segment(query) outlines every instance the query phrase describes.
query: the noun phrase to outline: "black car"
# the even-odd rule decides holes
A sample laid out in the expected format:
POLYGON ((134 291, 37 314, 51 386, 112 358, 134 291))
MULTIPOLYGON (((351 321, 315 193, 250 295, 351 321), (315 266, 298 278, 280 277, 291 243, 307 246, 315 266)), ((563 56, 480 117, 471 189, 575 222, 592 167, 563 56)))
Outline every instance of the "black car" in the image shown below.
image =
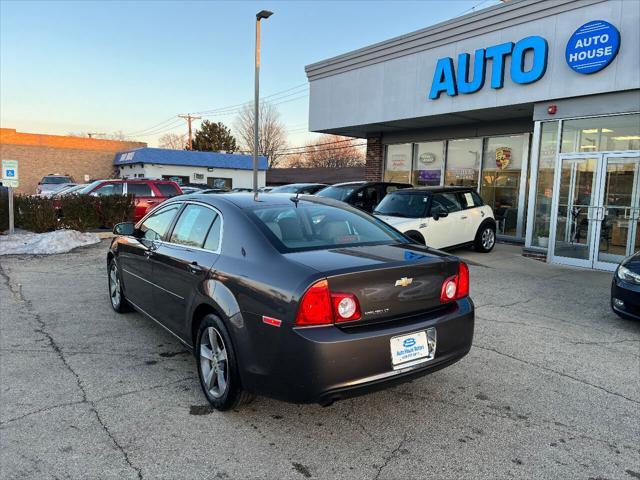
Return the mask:
POLYGON ((629 319, 640 320, 640 250, 633 255, 623 260, 616 270, 613 277, 611 291, 611 306, 614 312, 623 318, 629 319))
POLYGON ((364 211, 371 213, 379 202, 389 193, 402 188, 412 188, 411 184, 388 182, 373 182, 358 181, 335 184, 316 192, 317 196, 332 198, 338 200, 348 203, 364 211))
POLYGON ((272 188, 269 193, 282 193, 305 194, 314 194, 320 190, 324 189, 328 186, 327 184, 309 183, 296 183, 292 184, 284 185, 272 188))
POLYGON ((292 402, 329 404, 336 400, 399 383, 441 369, 461 359, 471 348, 474 325, 474 305, 469 296, 469 268, 455 257, 420 246, 375 217, 338 201, 310 196, 264 194, 255 201, 252 194, 193 195, 171 198, 137 223, 119 223, 107 257, 110 300, 118 313, 130 306, 160 324, 193 350, 203 391, 214 408, 228 409, 259 394, 292 402))

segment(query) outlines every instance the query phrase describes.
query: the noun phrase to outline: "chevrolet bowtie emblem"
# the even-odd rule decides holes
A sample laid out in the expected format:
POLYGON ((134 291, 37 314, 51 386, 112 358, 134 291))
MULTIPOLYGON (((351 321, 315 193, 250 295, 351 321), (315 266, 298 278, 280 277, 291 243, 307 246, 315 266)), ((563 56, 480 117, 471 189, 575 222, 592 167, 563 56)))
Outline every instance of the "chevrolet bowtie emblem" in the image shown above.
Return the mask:
POLYGON ((395 285, 396 287, 399 286, 405 287, 411 284, 413 280, 412 278, 411 278, 404 277, 399 280, 396 280, 395 285))

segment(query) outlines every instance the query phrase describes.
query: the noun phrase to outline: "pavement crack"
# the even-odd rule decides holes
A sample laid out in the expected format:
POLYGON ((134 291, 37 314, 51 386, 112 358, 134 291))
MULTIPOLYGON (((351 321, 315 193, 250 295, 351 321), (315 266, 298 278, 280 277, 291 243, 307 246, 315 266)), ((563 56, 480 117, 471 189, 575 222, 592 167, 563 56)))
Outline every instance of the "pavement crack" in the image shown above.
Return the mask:
POLYGON ((59 408, 77 405, 85 403, 86 402, 82 401, 68 402, 62 403, 46 407, 33 411, 24 414, 17 417, 10 418, 6 420, 0 422, 0 428, 1 428, 11 423, 21 420, 30 416, 45 412, 59 408))
POLYGON ((631 398, 617 392, 612 391, 606 388, 586 381, 568 374, 537 364, 503 352, 501 352, 495 349, 474 344, 473 347, 488 351, 491 351, 495 353, 512 359, 536 368, 561 376, 602 391, 609 394, 623 399, 630 402, 640 405, 640 401, 631 398))
POLYGON ((405 433, 403 437, 396 447, 386 456, 382 465, 378 469, 375 476, 374 475, 374 480, 378 480, 382 472, 395 457, 396 457, 407 441, 407 434, 405 433))

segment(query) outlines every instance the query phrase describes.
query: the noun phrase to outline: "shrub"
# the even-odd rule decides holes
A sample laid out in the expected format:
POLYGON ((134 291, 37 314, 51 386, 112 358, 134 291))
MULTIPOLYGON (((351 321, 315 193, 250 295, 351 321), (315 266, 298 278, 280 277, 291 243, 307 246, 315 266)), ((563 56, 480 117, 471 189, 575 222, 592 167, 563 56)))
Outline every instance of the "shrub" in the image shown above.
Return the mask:
POLYGON ((58 218, 53 199, 45 197, 29 196, 20 195, 14 198, 14 207, 15 223, 17 227, 38 233, 52 231, 59 228, 58 218))
POLYGON ((61 221, 61 227, 68 228, 82 232, 100 227, 100 220, 98 212, 99 197, 94 197, 87 195, 68 195, 60 197, 61 221))
POLYGON ((123 196, 119 195, 110 195, 108 196, 97 197, 99 204, 97 209, 99 217, 100 226, 108 228, 112 228, 117 223, 133 220, 134 212, 134 196, 132 195, 123 196))

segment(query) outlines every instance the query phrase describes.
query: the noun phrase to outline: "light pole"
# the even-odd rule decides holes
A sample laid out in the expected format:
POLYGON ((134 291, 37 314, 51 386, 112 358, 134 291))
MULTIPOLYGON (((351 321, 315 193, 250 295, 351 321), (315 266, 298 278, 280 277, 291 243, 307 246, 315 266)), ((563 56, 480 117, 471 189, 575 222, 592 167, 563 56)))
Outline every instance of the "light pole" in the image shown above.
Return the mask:
POLYGON ((254 138, 253 161, 253 184, 254 200, 257 201, 258 195, 258 159, 259 137, 259 81, 260 59, 260 20, 269 18, 274 13, 266 10, 262 10, 256 14, 256 33, 255 56, 255 85, 254 108, 254 138))

